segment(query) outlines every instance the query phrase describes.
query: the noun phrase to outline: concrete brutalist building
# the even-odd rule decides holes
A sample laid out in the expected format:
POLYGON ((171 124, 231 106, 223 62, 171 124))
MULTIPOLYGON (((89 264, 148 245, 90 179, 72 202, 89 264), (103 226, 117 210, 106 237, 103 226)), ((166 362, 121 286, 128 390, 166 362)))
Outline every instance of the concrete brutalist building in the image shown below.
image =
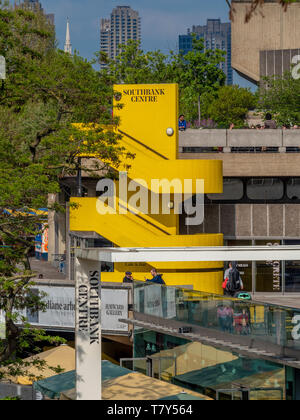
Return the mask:
MULTIPOLYGON (((205 217, 203 225, 189 228, 189 234, 200 232, 211 233, 221 232, 224 234, 225 245, 237 246, 277 244, 290 245, 300 245, 300 130, 201 130, 194 130, 190 129, 180 135, 180 158, 185 159, 218 159, 223 161, 224 193, 216 195, 206 195, 205 217)), ((252 291, 265 293, 282 292, 291 293, 300 292, 300 261, 253 263, 249 262, 241 267, 247 289, 252 291)), ((182 223, 183 232, 188 228, 182 223)))
POLYGON ((290 70, 293 63, 292 58, 300 54, 300 2, 298 1, 289 4, 286 10, 279 4, 277 0, 265 0, 265 4, 257 9, 248 23, 245 23, 245 16, 251 5, 251 0, 235 0, 231 2, 234 11, 232 25, 232 67, 243 77, 254 83, 258 84, 263 76, 281 75, 285 72, 290 70))

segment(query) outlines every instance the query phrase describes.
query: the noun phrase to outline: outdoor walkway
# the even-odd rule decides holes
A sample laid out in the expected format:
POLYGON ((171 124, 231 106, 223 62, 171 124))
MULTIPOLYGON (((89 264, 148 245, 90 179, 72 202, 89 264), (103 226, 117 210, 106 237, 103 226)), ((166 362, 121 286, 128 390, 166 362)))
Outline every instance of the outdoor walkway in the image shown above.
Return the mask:
MULTIPOLYGON (((300 293, 290 294, 283 295, 274 293, 272 294, 262 294, 261 293, 253 295, 253 301, 258 302, 270 304, 280 305, 291 308, 300 309, 300 293)), ((50 262, 42 261, 34 259, 33 257, 30 261, 31 265, 33 271, 37 272, 37 280, 41 273, 44 280, 67 280, 66 276, 58 271, 50 262)))
POLYGON ((232 334, 208 327, 203 327, 196 324, 192 324, 172 319, 167 319, 135 312, 134 319, 122 319, 120 321, 136 327, 143 328, 147 330, 159 332, 168 335, 186 339, 195 342, 199 342, 206 345, 221 349, 225 351, 234 352, 249 358, 254 358, 267 360, 273 363, 287 365, 299 369, 300 363, 300 354, 297 348, 289 348, 285 345, 279 344, 255 335, 238 335, 232 334), (187 333, 181 333, 179 329, 183 327, 192 327, 192 331, 187 333))
POLYGON ((300 309, 300 293, 282 295, 280 294, 272 293, 274 294, 256 294, 252 297, 254 302, 259 302, 271 304, 280 305, 286 307, 297 309, 300 309))
POLYGON ((35 260, 37 259, 33 258, 30 261, 32 270, 37 273, 37 277, 36 278, 38 279, 40 274, 44 275, 43 276, 43 279, 52 280, 66 280, 66 278, 65 274, 59 272, 57 268, 52 265, 52 263, 45 261, 35 260))

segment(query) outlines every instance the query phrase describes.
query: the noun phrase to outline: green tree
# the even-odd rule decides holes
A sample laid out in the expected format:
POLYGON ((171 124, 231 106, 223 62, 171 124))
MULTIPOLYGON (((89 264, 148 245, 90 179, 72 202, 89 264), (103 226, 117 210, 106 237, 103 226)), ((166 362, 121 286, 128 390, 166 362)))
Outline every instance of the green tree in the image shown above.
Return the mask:
POLYGON ((215 98, 208 98, 209 104, 207 107, 207 114, 219 127, 228 128, 233 123, 236 128, 240 128, 244 126, 246 117, 248 111, 254 109, 256 105, 256 96, 247 88, 241 88, 236 85, 232 86, 224 86, 220 88, 215 98))
POLYGON ((181 100, 187 108, 196 105, 199 127, 201 123, 201 97, 204 95, 212 94, 225 84, 226 77, 224 73, 219 67, 220 63, 224 60, 224 51, 218 50, 204 50, 204 41, 201 39, 197 39, 195 35, 193 37, 193 49, 183 56, 180 55, 176 75, 181 88, 183 92, 181 100))
POLYGON ((116 59, 117 60, 110 60, 101 54, 99 60, 107 64, 107 68, 103 70, 102 74, 110 79, 111 83, 119 83, 130 84, 141 83, 166 83, 174 81, 174 73, 172 63, 172 52, 170 56, 168 56, 159 51, 149 52, 146 53, 141 49, 139 41, 129 40, 126 45, 120 45, 120 53, 116 59))
POLYGON ((20 319, 17 313, 25 309, 35 312, 44 308, 43 298, 37 298, 31 291, 35 274, 31 269, 28 252, 43 220, 36 210, 46 207, 58 211, 65 211, 64 206, 56 203, 49 207, 48 198, 49 194, 58 194, 61 189, 61 178, 68 176, 74 176, 79 168, 99 177, 99 171, 107 168, 111 165, 118 166, 122 154, 127 152, 118 145, 119 137, 112 131, 105 128, 108 123, 113 123, 111 112, 112 85, 105 83, 91 64, 77 55, 71 56, 56 49, 54 41, 55 35, 44 16, 19 9, 15 10, 0 0, 0 55, 5 56, 7 76, 0 93, 0 307, 6 314, 6 339, 0 343, 0 361, 2 365, 18 359, 18 354, 29 346, 51 338, 27 325, 22 331, 17 325, 20 319), (80 157, 90 155, 97 157, 87 166, 80 157))
POLYGON ((267 78, 263 84, 262 84, 258 93, 259 100, 258 102, 260 110, 264 112, 270 112, 278 124, 279 125, 300 125, 300 79, 294 79, 289 71, 288 73, 281 77, 271 78, 267 78))
POLYGON ((102 70, 101 75, 106 84, 121 83, 178 83, 180 88, 180 112, 184 113, 192 121, 196 118, 201 118, 198 105, 201 97, 217 90, 225 82, 225 75, 218 66, 223 60, 224 52, 220 51, 204 50, 203 40, 198 40, 194 36, 193 43, 193 50, 186 55, 176 54, 171 50, 168 56, 158 51, 145 53, 140 47, 140 43, 136 41, 129 41, 127 45, 120 45, 121 53, 115 60, 109 60, 105 55, 101 54, 98 56, 100 61, 107 64, 106 68, 102 70))

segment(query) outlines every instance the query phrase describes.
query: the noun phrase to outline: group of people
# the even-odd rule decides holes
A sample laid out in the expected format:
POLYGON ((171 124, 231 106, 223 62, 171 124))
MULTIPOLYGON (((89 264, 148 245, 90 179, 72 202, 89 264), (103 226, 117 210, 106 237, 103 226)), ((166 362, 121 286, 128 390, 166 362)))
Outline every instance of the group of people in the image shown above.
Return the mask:
POLYGON ((246 306, 238 305, 233 306, 233 302, 225 302, 218 305, 217 316, 220 328, 223 332, 234 333, 240 335, 249 335, 251 331, 250 322, 250 315, 249 310, 246 306))
MULTIPOLYGON (((233 301, 227 301, 218 305, 217 316, 220 328, 224 332, 234 333, 241 335, 248 335, 250 332, 250 317, 249 310, 246 306, 236 305, 233 310, 233 301)), ((241 292, 244 290, 244 285, 239 271, 237 267, 237 262, 230 262, 228 269, 224 273, 224 279, 223 286, 224 296, 233 297, 239 297, 241 292)))
POLYGON ((277 128, 277 124, 276 123, 273 119, 271 114, 269 113, 267 113, 265 118, 266 118, 264 123, 263 125, 259 124, 255 125, 257 126, 251 125, 250 128, 253 129, 261 130, 264 129, 275 129, 277 128))
MULTIPOLYGON (((163 277, 163 275, 158 273, 158 272, 154 267, 151 271, 151 273, 152 279, 145 279, 147 283, 148 282, 164 285, 165 283, 162 277, 163 277)), ((125 276, 123 280, 123 283, 133 283, 134 280, 132 272, 129 271, 125 273, 125 276)))
MULTIPOLYGON (((265 121, 263 124, 259 124, 255 125, 253 124, 250 126, 244 128, 257 129, 255 130, 274 129, 280 128, 283 129, 300 129, 300 126, 296 124, 293 125, 285 124, 281 126, 277 126, 277 124, 270 113, 267 113, 265 117, 265 121)), ((185 119, 185 116, 183 114, 179 116, 179 131, 185 131, 187 128, 187 123, 185 119)), ((235 124, 231 122, 229 129, 229 130, 233 130, 235 128, 235 124)))
MULTIPOLYGON (((238 295, 244 288, 243 282, 239 271, 237 267, 237 262, 234 261, 229 263, 229 267, 225 270, 224 275, 224 280, 222 285, 224 292, 224 296, 237 297, 238 295)), ((158 273, 157 269, 152 268, 151 273, 152 279, 144 279, 148 282, 165 285, 162 274, 158 273)), ((134 283, 133 272, 127 271, 123 279, 123 283, 134 283)))
MULTIPOLYGON (((217 310, 217 317, 220 328, 223 332, 233 333, 241 335, 246 335, 250 334, 250 316, 249 309, 241 304, 235 304, 230 300, 224 301, 219 304, 217 310)), ((243 282, 239 271, 237 267, 237 262, 229 262, 229 266, 224 273, 224 280, 223 285, 224 295, 230 297, 238 297, 241 292, 244 288, 243 282)), ((148 282, 165 285, 162 274, 159 274, 157 270, 154 267, 151 271, 152 279, 144 279, 148 282)), ((123 283, 134 283, 133 272, 127 271, 123 280, 123 283)))
POLYGON ((276 123, 272 118, 272 114, 268 113, 266 115, 266 120, 263 126, 259 124, 255 126, 252 125, 250 128, 255 129, 275 129, 279 128, 284 129, 298 129, 300 128, 298 125, 294 125, 284 124, 283 125, 278 127, 276 123))
MULTIPOLYGON (((253 124, 248 127, 244 127, 247 128, 259 130, 270 129, 275 129, 279 128, 286 129, 298 129, 300 128, 298 125, 294 125, 292 126, 287 124, 281 125, 283 126, 278 126, 276 122, 270 113, 267 113, 265 117, 265 120, 263 124, 259 124, 255 125, 253 124)), ((235 128, 235 125, 232 123, 229 128, 231 130, 235 128)))

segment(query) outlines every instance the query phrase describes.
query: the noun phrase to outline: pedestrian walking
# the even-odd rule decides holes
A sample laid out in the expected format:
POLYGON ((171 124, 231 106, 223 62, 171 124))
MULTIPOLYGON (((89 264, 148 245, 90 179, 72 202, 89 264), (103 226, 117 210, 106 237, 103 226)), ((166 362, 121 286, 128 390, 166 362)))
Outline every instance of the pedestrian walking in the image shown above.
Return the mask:
POLYGON ((240 273, 237 268, 237 262, 230 262, 229 264, 229 268, 225 271, 224 276, 224 280, 223 285, 224 295, 227 296, 235 297, 236 296, 244 289, 243 282, 241 278, 240 273))

